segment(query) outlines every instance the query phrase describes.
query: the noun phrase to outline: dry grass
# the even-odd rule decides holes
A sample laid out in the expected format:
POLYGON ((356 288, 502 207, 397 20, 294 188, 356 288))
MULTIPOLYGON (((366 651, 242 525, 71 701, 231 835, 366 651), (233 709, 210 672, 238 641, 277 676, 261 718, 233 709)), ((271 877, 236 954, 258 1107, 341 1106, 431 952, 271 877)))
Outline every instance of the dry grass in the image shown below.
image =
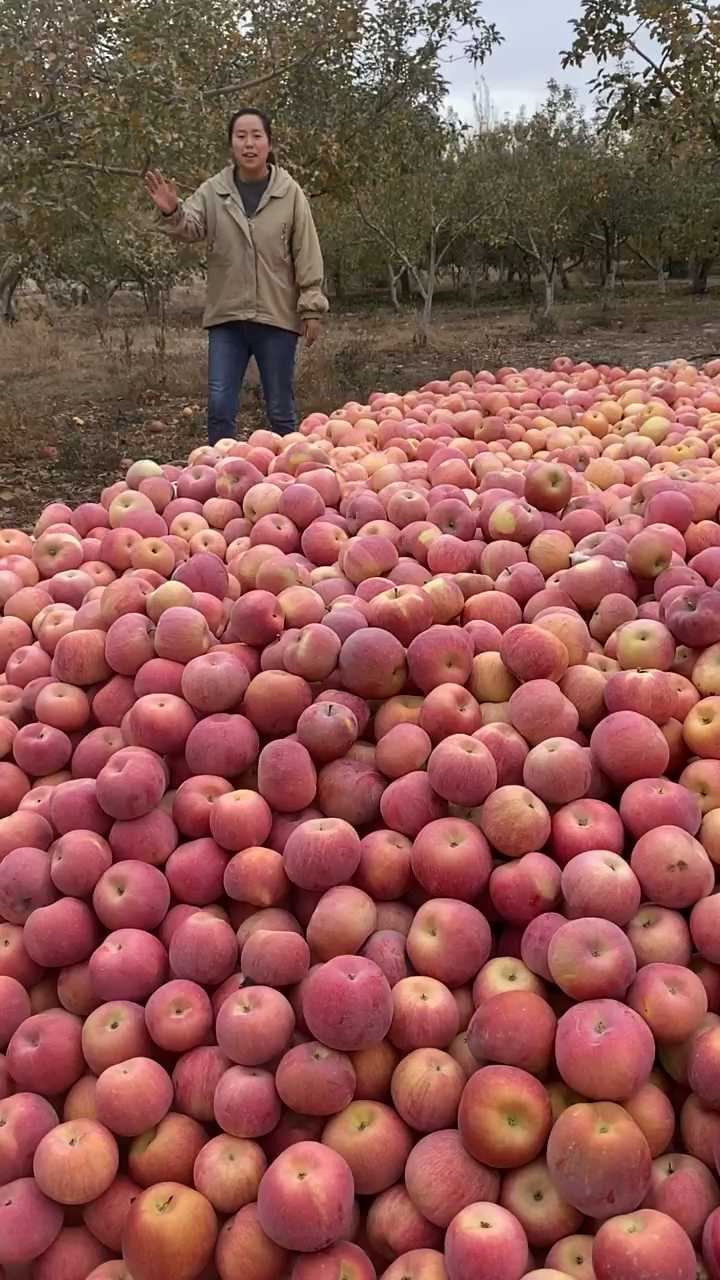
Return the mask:
MULTIPOLYGON (((40 506, 51 499, 79 502, 122 474, 125 457, 154 456, 161 460, 183 458, 203 437, 203 405, 206 371, 205 340, 200 327, 201 298, 199 290, 177 290, 164 327, 148 321, 134 298, 120 294, 105 322, 86 311, 56 311, 33 297, 22 301, 19 323, 0 329, 0 524, 27 526, 40 506)), ((475 310, 440 297, 427 350, 420 352, 413 344, 414 316, 394 316, 376 299, 365 300, 351 313, 335 317, 314 351, 301 354, 296 382, 299 412, 328 411, 350 399, 364 400, 373 388, 408 389, 460 367, 543 364, 562 352, 584 359, 634 365, 680 356, 705 357, 720 349, 720 328, 715 295, 692 299, 680 285, 661 300, 650 285, 632 285, 623 290, 613 311, 602 311, 594 288, 581 288, 562 298, 550 324, 535 319, 510 295, 488 291, 475 310)), ((250 377, 241 402, 240 434, 264 420, 258 379, 250 377)))

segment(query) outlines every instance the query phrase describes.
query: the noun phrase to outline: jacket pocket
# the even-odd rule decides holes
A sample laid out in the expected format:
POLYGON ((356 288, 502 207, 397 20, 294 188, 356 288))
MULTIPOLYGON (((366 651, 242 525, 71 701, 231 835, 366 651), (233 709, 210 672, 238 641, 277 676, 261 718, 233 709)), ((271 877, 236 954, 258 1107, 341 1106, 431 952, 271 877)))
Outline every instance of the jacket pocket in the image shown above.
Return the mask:
POLYGON ((207 252, 208 269, 212 266, 223 267, 227 268, 232 261, 233 257, 230 247, 224 242, 224 238, 216 235, 212 241, 208 243, 207 252))

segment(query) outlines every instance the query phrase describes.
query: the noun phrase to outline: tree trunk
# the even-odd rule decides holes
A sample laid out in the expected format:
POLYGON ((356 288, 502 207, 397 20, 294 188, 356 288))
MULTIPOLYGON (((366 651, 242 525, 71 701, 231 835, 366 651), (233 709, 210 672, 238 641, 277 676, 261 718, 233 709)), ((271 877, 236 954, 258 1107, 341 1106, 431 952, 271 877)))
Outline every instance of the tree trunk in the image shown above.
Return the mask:
POLYGON ((143 292, 146 310, 148 315, 151 319, 157 320, 160 316, 161 306, 162 286, 155 282, 145 282, 143 285, 143 292))
POLYGON ((418 283, 421 287, 423 303, 422 307, 418 313, 414 343, 422 350, 427 346, 429 329, 431 320, 437 271, 436 241, 433 237, 430 247, 426 282, 422 283, 418 275, 418 283))
POLYGON ((664 257, 658 256, 656 263, 656 273, 658 289, 661 294, 666 294, 666 278, 664 257))
POLYGON ((614 305, 618 268, 618 262, 616 258, 612 257, 607 264, 604 287, 603 307, 610 307, 614 305))
POLYGON ((555 299, 555 289, 556 269, 554 263, 549 270, 545 269, 544 274, 544 294, 545 300, 542 315, 547 318, 553 310, 555 299))
POLYGON ((565 264, 560 264, 558 271, 562 288, 564 292, 570 292, 572 287, 565 264))
POLYGON ((21 270, 20 263, 15 259, 9 259, 0 269, 0 322, 11 323, 17 319, 13 299, 21 278, 21 270))
POLYGON ((119 287, 120 281, 114 280, 106 284, 95 281, 86 282, 90 303, 93 308, 100 317, 107 318, 109 311, 109 305, 112 298, 119 287))
POLYGON ((694 295, 700 295, 707 293, 710 271, 713 263, 713 259, 709 257, 697 257, 692 259, 691 272, 690 292, 694 295))
POLYGON ((476 307, 478 290, 478 265, 473 263, 469 269, 469 284, 470 304, 473 309, 476 307))
POLYGON ((415 343, 418 348, 423 349, 427 347, 429 329, 432 313, 434 285, 432 287, 429 285, 424 297, 422 306, 418 313, 415 335, 415 343))
POLYGON ((605 224, 604 229, 605 250, 604 255, 603 307, 607 308, 613 306, 615 301, 615 294, 619 264, 619 244, 617 232, 605 224))
POLYGON ((342 269, 339 264, 332 273, 331 277, 333 285, 334 294, 337 302, 341 305, 345 302, 346 297, 342 269))
POLYGON ((407 303, 412 301, 413 295, 410 275, 408 269, 404 268, 401 273, 400 278, 400 291, 403 302, 407 303))
POLYGON ((397 287, 399 278, 393 267, 392 263, 388 262, 387 266, 390 301, 393 308, 396 314, 400 314, 402 310, 398 295, 398 291, 397 287))

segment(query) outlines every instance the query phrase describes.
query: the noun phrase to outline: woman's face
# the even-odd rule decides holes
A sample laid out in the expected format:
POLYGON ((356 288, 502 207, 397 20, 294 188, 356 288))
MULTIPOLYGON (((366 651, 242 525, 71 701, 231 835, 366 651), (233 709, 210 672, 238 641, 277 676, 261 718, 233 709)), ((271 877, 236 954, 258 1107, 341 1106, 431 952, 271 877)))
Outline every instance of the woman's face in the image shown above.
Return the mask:
POLYGON ((266 172, 268 165, 268 156, 271 146, 261 119, 254 114, 242 115, 235 123, 232 138, 232 153, 235 164, 244 173, 260 177, 266 172))

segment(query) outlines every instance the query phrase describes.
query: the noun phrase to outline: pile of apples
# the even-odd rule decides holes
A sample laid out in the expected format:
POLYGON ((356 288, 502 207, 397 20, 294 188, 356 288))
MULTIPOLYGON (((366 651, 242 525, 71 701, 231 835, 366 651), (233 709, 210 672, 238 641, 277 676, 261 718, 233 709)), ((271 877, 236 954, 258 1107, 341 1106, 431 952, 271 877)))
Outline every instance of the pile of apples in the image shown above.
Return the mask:
POLYGON ((594 1280, 720 1280, 720 712, 720 363, 625 370, 557 359, 551 369, 483 371, 309 417, 291 438, 264 431, 193 451, 186 468, 139 460, 93 504, 47 506, 32 532, 0 530, 0 1280, 594 1280))

